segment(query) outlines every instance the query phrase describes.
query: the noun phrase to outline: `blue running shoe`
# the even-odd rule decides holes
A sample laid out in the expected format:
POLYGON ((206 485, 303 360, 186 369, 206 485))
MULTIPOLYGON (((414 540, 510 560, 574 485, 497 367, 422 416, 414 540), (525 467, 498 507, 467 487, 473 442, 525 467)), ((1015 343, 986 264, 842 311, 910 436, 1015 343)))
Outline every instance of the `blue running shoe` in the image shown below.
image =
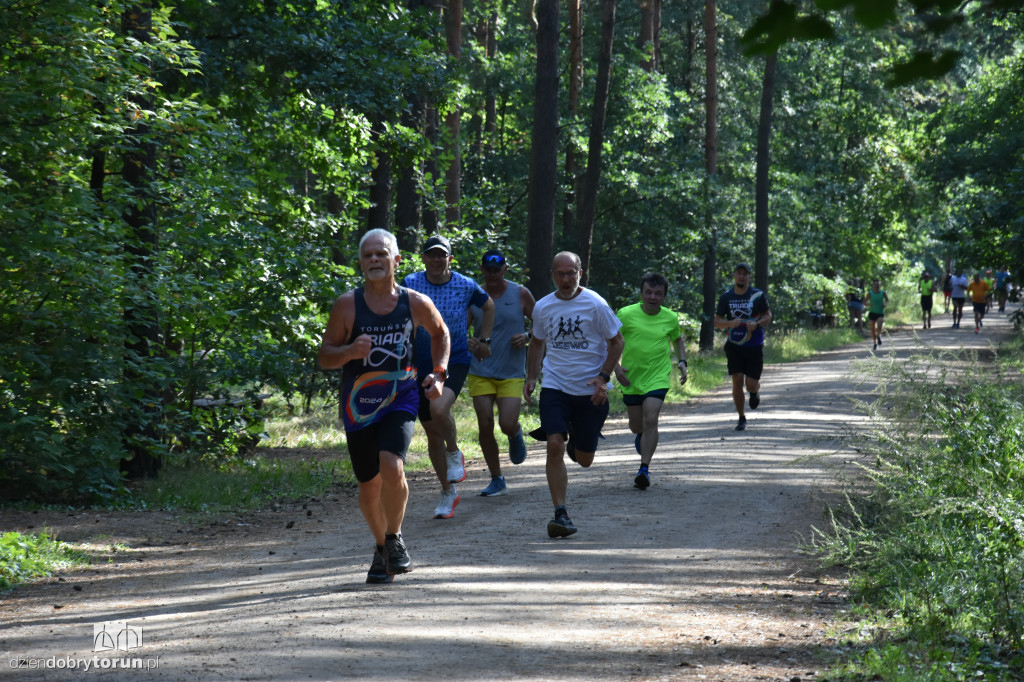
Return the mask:
POLYGON ((634 442, 635 450, 636 448, 637 453, 642 455, 641 447, 642 437, 642 432, 637 434, 636 434, 634 442))
POLYGON ((641 490, 646 490, 650 485, 650 475, 647 467, 641 466, 634 480, 634 487, 635 487, 641 490))
POLYGON ((520 429, 515 436, 509 439, 509 455, 511 463, 517 465, 525 461, 527 454, 527 450, 523 435, 522 429, 520 429))
POLYGON ((507 486, 503 476, 492 477, 492 478, 488 486, 479 493, 480 496, 490 497, 503 495, 507 493, 507 486))

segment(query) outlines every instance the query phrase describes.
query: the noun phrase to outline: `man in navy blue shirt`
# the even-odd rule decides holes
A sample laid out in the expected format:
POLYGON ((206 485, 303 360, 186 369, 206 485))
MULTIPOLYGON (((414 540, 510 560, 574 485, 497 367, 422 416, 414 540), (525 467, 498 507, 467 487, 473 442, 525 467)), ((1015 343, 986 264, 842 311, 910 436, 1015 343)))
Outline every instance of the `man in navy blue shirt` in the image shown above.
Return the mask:
POLYGON ((751 409, 756 409, 760 402, 759 390, 763 364, 764 327, 773 319, 765 292, 750 286, 750 266, 746 263, 739 263, 734 269, 734 286, 724 292, 719 299, 714 323, 716 328, 730 331, 724 347, 727 359, 728 371, 732 379, 733 398, 739 419, 735 430, 742 431, 746 428, 744 385, 750 394, 749 403, 751 409))

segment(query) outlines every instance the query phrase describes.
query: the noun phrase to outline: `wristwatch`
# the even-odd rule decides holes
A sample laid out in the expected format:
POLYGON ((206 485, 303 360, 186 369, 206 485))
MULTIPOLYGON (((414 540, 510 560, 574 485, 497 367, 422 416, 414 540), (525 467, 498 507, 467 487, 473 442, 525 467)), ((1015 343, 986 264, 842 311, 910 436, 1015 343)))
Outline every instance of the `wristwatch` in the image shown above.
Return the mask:
POLYGON ((610 383, 612 377, 608 374, 603 372, 599 372, 598 375, 604 380, 606 384, 610 383))
POLYGON ((446 381, 448 377, 448 373, 446 368, 435 367, 433 370, 433 374, 440 377, 442 381, 446 381))
POLYGON ((489 345, 491 341, 491 337, 481 337, 477 339, 480 342, 489 345))

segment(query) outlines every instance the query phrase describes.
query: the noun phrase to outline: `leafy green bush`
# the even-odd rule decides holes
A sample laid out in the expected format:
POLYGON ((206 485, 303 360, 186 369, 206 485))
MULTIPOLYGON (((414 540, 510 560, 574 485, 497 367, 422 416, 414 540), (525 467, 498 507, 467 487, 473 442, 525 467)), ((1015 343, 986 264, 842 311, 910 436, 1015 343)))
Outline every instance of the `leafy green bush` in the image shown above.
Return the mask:
POLYGON ((0 535, 0 591, 8 590, 17 584, 31 579, 50 575, 54 570, 74 564, 88 563, 88 559, 85 555, 58 542, 46 533, 26 535, 16 532, 9 532, 0 535))
POLYGON ((835 514, 835 526, 817 546, 824 559, 857 569, 852 586, 854 596, 879 612, 891 613, 890 635, 897 640, 864 656, 860 665, 885 679, 1020 679, 1024 672, 1024 386, 1017 368, 993 369, 971 359, 946 354, 905 360, 889 359, 874 368, 880 379, 881 397, 867 408, 877 429, 854 444, 867 456, 863 469, 873 485, 863 494, 851 494, 849 508, 835 514))

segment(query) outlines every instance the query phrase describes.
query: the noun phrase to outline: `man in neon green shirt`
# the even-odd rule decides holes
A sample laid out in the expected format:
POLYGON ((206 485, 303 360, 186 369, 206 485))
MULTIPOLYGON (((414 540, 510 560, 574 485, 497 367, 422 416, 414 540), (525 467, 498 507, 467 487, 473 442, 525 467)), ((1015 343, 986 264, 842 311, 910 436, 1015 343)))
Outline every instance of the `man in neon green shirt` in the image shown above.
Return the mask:
POLYGON ((682 336, 677 313, 662 306, 667 294, 668 280, 659 273, 645 273, 641 283, 641 302, 620 309, 616 314, 623 324, 622 329, 625 346, 620 364, 615 367, 615 374, 622 388, 631 432, 636 434, 635 446, 641 458, 640 468, 634 479, 634 487, 644 491, 650 484, 649 467, 659 440, 658 423, 661 409, 670 385, 672 346, 676 343, 681 384, 685 384, 687 379, 685 340, 682 336))
POLYGON ((931 327, 931 322, 933 303, 933 294, 935 287, 935 282, 928 271, 924 271, 918 284, 923 318, 923 325, 922 329, 927 329, 931 327))

